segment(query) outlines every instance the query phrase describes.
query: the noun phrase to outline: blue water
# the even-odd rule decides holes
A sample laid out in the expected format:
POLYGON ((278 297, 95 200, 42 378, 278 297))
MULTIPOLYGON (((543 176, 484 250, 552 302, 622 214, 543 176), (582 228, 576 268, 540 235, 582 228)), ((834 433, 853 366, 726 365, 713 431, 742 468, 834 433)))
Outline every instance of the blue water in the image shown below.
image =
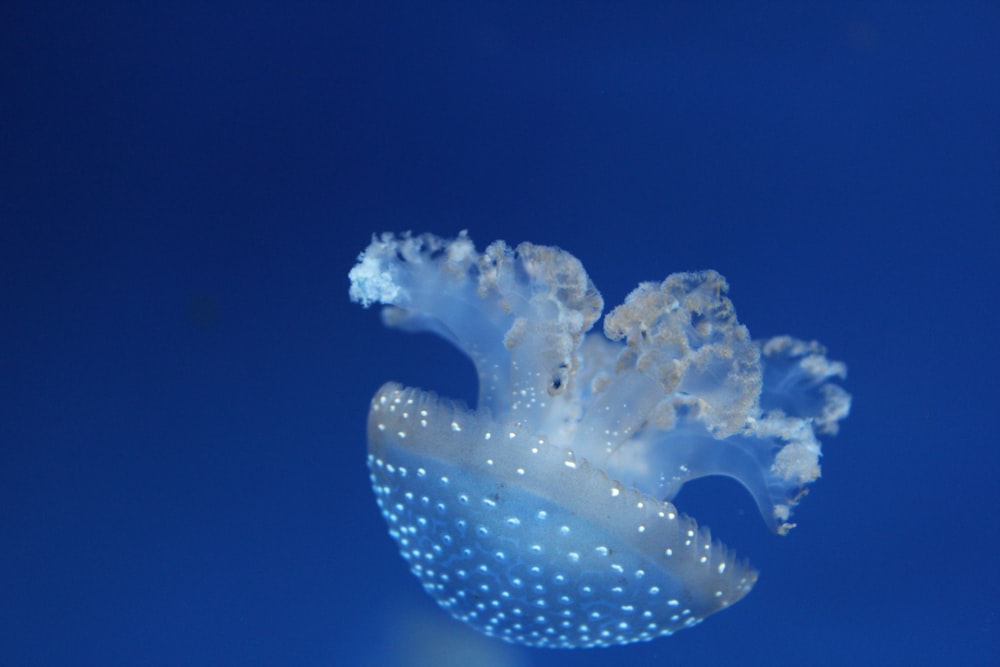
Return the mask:
POLYGON ((149 7, 32 2, 0 8, 0 663, 14 665, 188 665, 529 666, 633 664, 992 664, 1000 656, 995 492, 1000 456, 993 428, 997 396, 996 271, 1000 242, 1000 8, 985 2, 835 6, 702 4, 532 3, 218 3, 149 7), (674 637, 622 648, 567 652, 520 649, 477 637, 439 611, 399 557, 375 505, 365 467, 365 418, 369 397, 390 378, 472 402, 476 384, 472 365, 436 338, 392 332, 347 299, 347 272, 374 232, 410 229, 451 236, 466 228, 481 247, 494 239, 559 245, 579 257, 611 306, 642 280, 660 280, 671 272, 712 268, 727 276, 741 321, 759 338, 787 333, 821 340, 847 367, 853 409, 838 435, 824 443, 823 475, 796 511, 797 528, 784 538, 770 534, 743 488, 721 479, 694 484, 676 500, 762 571, 748 598, 674 637))

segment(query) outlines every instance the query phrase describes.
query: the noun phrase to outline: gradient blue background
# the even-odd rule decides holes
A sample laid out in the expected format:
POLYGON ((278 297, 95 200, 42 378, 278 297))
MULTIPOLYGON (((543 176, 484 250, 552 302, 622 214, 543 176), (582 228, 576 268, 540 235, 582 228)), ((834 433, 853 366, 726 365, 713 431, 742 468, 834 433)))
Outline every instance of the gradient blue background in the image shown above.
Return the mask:
POLYGON ((0 659, 3 665, 287 665, 408 666, 996 664, 1000 651, 998 614, 997 276, 1000 253, 1000 11, 996 2, 882 3, 433 3, 5 3, 0 8, 0 659), (849 366, 853 414, 825 450, 824 474, 798 512, 799 526, 787 539, 769 535, 742 489, 716 480, 693 485, 678 500, 763 571, 750 597, 691 631, 641 646, 578 652, 529 651, 479 639, 438 611, 400 560, 375 508, 364 465, 367 399, 390 378, 474 399, 472 367, 440 341, 383 330, 376 314, 348 303, 346 273, 374 231, 414 229, 450 235, 465 227, 481 247, 496 238, 559 245, 580 257, 610 306, 639 282, 687 269, 716 268, 729 278, 739 315, 757 337, 786 333, 821 340, 849 366))

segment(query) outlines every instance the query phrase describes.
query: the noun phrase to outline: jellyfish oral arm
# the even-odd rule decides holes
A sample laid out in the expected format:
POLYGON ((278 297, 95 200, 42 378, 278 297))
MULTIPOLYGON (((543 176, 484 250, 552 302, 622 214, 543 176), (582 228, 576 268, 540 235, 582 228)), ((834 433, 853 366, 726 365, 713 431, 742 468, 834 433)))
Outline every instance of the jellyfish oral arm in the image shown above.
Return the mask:
POLYGON ((431 235, 397 237, 387 234, 373 240, 350 273, 350 297, 366 307, 374 303, 384 304, 383 319, 387 325, 411 331, 431 331, 450 341, 473 361, 479 376, 479 405, 501 418, 516 411, 522 421, 542 421, 548 404, 546 396, 564 391, 579 340, 599 316, 604 303, 577 259, 561 250, 525 243, 512 250, 502 242, 494 242, 480 255, 464 233, 450 242, 431 235))

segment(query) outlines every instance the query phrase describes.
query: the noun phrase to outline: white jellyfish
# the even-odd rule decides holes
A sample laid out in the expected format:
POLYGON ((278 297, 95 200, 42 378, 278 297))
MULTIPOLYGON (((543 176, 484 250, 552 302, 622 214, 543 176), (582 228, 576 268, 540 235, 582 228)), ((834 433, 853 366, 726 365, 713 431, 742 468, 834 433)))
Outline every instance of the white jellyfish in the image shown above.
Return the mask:
POLYGON ((535 646, 584 647, 648 640, 692 625, 745 596, 756 580, 756 572, 670 503, 686 482, 709 474, 733 477, 749 490, 769 527, 783 535, 793 526, 789 517, 807 485, 819 477, 820 434, 833 434, 849 410, 850 396, 831 380, 846 377, 845 365, 827 360, 823 346, 786 337, 754 342, 726 296, 727 281, 715 271, 673 274, 661 283, 643 283, 604 319, 604 334, 589 331, 601 314, 604 302, 577 259, 558 248, 521 243, 515 250, 498 240, 479 254, 464 231, 457 239, 387 234, 374 238, 350 273, 350 297, 363 305, 382 304, 385 324, 402 329, 434 331, 472 358, 480 380, 475 411, 426 391, 388 383, 375 396, 369 416, 369 467, 378 502, 403 555, 428 592, 452 615, 495 637, 535 646))

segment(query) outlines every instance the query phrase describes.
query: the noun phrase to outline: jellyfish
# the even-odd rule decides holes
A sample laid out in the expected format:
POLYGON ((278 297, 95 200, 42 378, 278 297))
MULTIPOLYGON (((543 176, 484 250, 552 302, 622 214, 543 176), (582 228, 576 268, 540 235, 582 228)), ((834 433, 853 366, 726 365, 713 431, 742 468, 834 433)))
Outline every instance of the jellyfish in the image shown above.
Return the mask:
POLYGON ((404 561, 443 610, 491 637, 536 647, 581 648, 646 641, 691 627, 749 594, 758 572, 671 503, 686 482, 712 474, 732 477, 748 490, 770 530, 785 535, 794 525, 790 517, 809 484, 820 476, 820 436, 833 435, 850 408, 850 395, 834 381, 847 377, 845 364, 829 360, 822 345, 785 336, 755 341, 737 318, 724 277, 712 270, 673 274, 661 282, 643 282, 603 320, 603 333, 590 331, 603 311, 603 300, 578 259, 558 247, 493 242, 480 253, 465 231, 453 239, 411 234, 375 236, 350 273, 350 298, 365 307, 381 303, 384 324, 406 331, 430 331, 446 339, 472 360, 479 380, 476 408, 424 390, 388 382, 372 398, 368 419, 368 468, 377 503, 404 561))

